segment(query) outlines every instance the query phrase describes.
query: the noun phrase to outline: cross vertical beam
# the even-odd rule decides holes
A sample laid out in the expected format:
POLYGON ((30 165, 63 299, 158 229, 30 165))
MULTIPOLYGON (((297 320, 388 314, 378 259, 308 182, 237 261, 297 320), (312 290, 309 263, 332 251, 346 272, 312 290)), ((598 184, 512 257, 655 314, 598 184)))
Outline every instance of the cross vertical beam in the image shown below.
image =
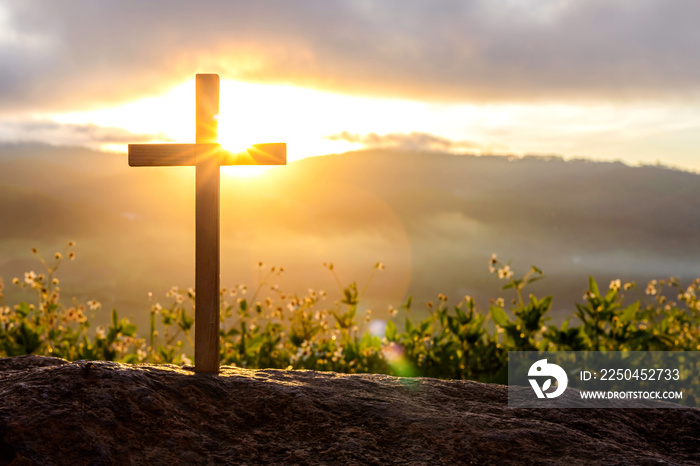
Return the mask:
MULTIPOLYGON (((220 223, 219 219, 220 201, 220 166, 216 157, 209 156, 205 151, 198 151, 195 157, 196 170, 195 269, 195 371, 203 373, 219 373, 220 345, 219 333, 220 321, 220 223)), ((217 144, 218 132, 219 94, 219 76, 215 74, 196 74, 196 144, 217 144)))
POLYGON ((221 165, 286 165, 286 143, 255 144, 242 152, 234 153, 224 149, 218 144, 219 78, 217 74, 196 74, 196 144, 128 144, 128 164, 133 167, 196 166, 195 263, 195 373, 219 373, 220 349, 219 331, 220 323, 220 245, 219 194, 221 165))

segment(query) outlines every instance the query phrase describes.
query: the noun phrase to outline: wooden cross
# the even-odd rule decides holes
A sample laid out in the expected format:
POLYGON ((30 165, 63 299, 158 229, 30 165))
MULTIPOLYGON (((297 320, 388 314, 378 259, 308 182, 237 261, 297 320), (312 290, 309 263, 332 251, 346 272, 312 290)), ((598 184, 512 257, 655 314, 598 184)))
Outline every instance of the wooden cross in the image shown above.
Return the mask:
POLYGON ((195 240, 195 373, 218 373, 220 360, 219 348, 220 269, 220 204, 219 199, 220 165, 286 165, 286 143, 256 144, 242 153, 233 153, 223 149, 218 143, 219 85, 219 76, 215 74, 196 74, 196 144, 128 144, 129 166, 196 166, 195 240))

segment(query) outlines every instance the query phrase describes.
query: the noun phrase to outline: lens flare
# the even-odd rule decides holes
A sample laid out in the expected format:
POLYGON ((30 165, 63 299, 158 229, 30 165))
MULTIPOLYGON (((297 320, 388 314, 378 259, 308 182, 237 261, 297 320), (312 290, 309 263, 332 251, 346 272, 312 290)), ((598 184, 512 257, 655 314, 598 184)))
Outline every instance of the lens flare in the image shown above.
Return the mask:
POLYGON ((391 342, 382 348, 382 352, 385 359, 389 365, 394 371, 396 374, 402 377, 413 377, 417 375, 417 372, 405 355, 405 350, 403 346, 395 342, 391 342))

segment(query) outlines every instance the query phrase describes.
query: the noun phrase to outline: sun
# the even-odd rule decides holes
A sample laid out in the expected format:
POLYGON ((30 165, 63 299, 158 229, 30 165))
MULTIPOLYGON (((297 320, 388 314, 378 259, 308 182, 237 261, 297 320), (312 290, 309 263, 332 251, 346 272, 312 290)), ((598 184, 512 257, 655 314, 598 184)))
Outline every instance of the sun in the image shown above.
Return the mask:
MULTIPOLYGON (((283 137, 279 130, 278 122, 271 118, 266 118, 266 109, 271 105, 258 85, 250 84, 227 80, 221 80, 218 125, 218 141, 225 149, 235 153, 243 152, 255 144, 271 142, 285 142, 279 139, 283 137)), ((273 166, 226 166, 222 168, 221 173, 226 176, 246 178, 260 176, 273 166)))
POLYGON ((344 117, 354 114, 357 120, 366 112, 367 106, 351 105, 355 99, 345 98, 316 90, 286 85, 262 84, 228 80, 222 80, 220 90, 219 127, 219 142, 227 149, 237 152, 242 151, 254 144, 267 143, 287 143, 288 162, 311 156, 342 152, 356 148, 342 141, 332 141, 324 136, 340 132, 340 128, 346 128, 344 117))

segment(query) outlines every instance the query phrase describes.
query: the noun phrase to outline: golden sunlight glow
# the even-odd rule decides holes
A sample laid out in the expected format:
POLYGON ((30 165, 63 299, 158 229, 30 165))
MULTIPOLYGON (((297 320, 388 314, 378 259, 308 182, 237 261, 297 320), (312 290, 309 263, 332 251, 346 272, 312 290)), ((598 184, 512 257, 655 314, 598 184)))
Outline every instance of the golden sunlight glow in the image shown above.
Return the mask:
POLYGON ((254 177, 260 175, 264 173, 268 170, 275 167, 274 166, 264 165, 248 165, 244 166, 221 166, 221 174, 230 177, 241 178, 245 178, 254 177))
MULTIPOLYGON (((306 157, 343 152, 364 147, 361 143, 338 140, 329 140, 327 136, 346 131, 359 134, 410 131, 423 127, 423 131, 440 133, 434 117, 436 106, 417 102, 387 99, 364 98, 327 93, 293 86, 255 84, 222 79, 220 93, 219 140, 228 150, 238 151, 257 143, 274 142, 286 142, 288 146, 288 162, 306 157)), ((194 113, 195 103, 194 80, 190 80, 159 96, 147 98, 119 106, 96 111, 50 115, 51 119, 61 123, 88 124, 125 129, 136 134, 160 135, 151 142, 192 142, 194 138, 194 113)), ((440 118, 444 130, 445 120, 440 118)), ((455 126, 448 121, 447 127, 455 126)))
MULTIPOLYGON (((291 86, 248 83, 223 79, 220 90, 219 142, 230 151, 239 152, 253 144, 287 142, 287 162, 311 156, 339 153, 375 145, 411 147, 420 148, 420 136, 412 139, 413 133, 435 136, 440 150, 478 154, 498 153, 502 155, 557 154, 603 160, 612 160, 627 156, 627 161, 652 163, 659 158, 659 143, 668 151, 686 159, 681 165, 698 170, 700 163, 683 151, 684 142, 654 141, 654 135, 677 132, 666 107, 643 103, 624 106, 608 104, 512 104, 478 105, 463 103, 435 103, 342 95, 291 86), (620 135, 611 139, 610 134, 620 135)), ((193 78, 156 96, 97 111, 45 115, 58 123, 86 124, 124 129, 140 137, 135 142, 195 142, 195 85, 193 78)), ((268 167, 227 167, 222 172, 232 176, 251 176, 266 172, 268 167)), ((105 150, 126 152, 126 144, 119 141, 98 141, 94 144, 105 150)), ((686 121, 697 121, 696 109, 679 108, 677 113, 686 121)))
MULTIPOLYGON (((342 141, 329 141, 325 136, 346 130, 349 116, 360 117, 366 108, 366 101, 358 99, 289 86, 253 84, 222 79, 220 91, 219 142, 230 151, 239 152, 254 144, 272 142, 286 142, 288 146, 288 162, 309 156, 343 152, 361 147, 361 145, 342 141)), ((116 107, 96 111, 50 115, 51 119, 60 123, 95 124, 100 126, 122 128, 136 134, 157 135, 150 142, 193 142, 195 130, 195 102, 194 79, 178 86, 159 96, 143 99, 116 107)), ((248 174, 264 172, 265 168, 246 167, 239 172, 248 174)), ((101 148, 108 150, 119 150, 119 145, 102 143, 101 148)), ((226 172, 238 171, 237 167, 226 172)), ((124 144, 120 151, 127 150, 124 144)))
MULTIPOLYGON (((315 91, 289 86, 276 86, 244 83, 233 81, 222 81, 219 122, 219 142, 229 150, 243 150, 255 143, 286 142, 288 146, 288 160, 291 161, 308 156, 351 150, 353 147, 343 147, 336 141, 329 141, 322 136, 338 132, 342 125, 340 121, 327 116, 332 113, 328 107, 335 96, 315 91)), ((337 114, 342 113, 340 104, 337 114)))

